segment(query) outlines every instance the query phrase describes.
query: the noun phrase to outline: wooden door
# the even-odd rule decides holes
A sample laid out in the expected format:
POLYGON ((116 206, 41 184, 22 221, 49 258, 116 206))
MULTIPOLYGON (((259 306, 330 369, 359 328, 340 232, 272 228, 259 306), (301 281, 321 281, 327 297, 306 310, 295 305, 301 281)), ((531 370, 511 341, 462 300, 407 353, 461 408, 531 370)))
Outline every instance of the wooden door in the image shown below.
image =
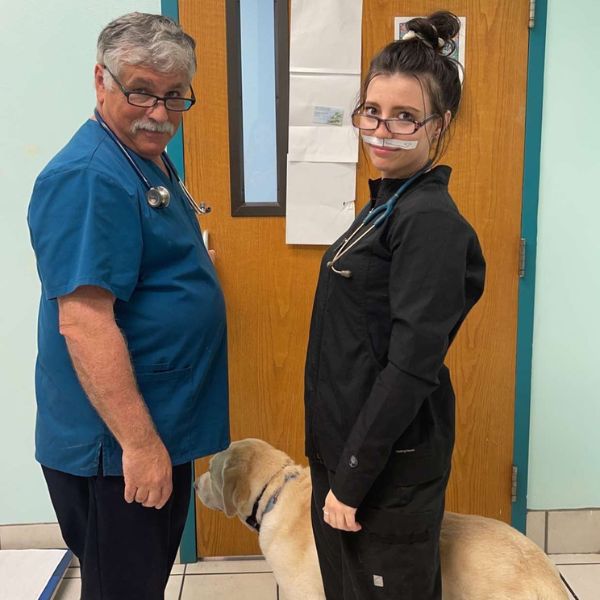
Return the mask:
MULTIPOLYGON (((454 167, 450 190, 463 213, 479 233, 488 264, 486 293, 466 321, 447 359, 457 394, 457 440, 447 498, 450 510, 487 515, 509 522, 514 409, 518 269, 523 159, 529 1, 525 0, 503 1, 448 0, 443 7, 467 19, 465 96, 450 149, 442 162, 454 167)), ((225 0, 202 1, 180 0, 180 22, 197 39, 199 68, 194 84, 199 102, 185 118, 186 179, 195 197, 212 205, 213 212, 201 220, 217 253, 217 267, 226 297, 228 313, 232 438, 260 437, 289 453, 297 462, 303 462, 303 369, 311 308, 322 247, 285 245, 285 219, 278 217, 230 217, 225 0)), ((440 8, 438 1, 363 0, 363 73, 371 56, 393 37, 393 16, 422 15, 440 8)), ((197 506, 199 556, 259 554, 256 537, 238 522, 197 506)), ((358 208, 368 200, 367 178, 372 177, 361 151, 357 177, 358 208)), ((197 463, 199 472, 206 470, 206 459, 197 463)))

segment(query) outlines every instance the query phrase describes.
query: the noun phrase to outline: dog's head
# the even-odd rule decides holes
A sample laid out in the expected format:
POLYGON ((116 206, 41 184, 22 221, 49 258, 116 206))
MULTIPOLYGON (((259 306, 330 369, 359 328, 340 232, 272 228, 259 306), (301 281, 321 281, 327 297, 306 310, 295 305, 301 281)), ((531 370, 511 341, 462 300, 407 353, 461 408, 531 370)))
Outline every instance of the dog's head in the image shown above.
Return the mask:
POLYGON ((293 464, 292 459, 285 453, 258 439, 250 438, 234 442, 225 450, 214 455, 209 464, 209 470, 198 478, 194 485, 197 494, 203 504, 209 508, 223 511, 229 518, 236 515, 243 521, 251 515, 254 503, 273 476, 287 466, 293 464))

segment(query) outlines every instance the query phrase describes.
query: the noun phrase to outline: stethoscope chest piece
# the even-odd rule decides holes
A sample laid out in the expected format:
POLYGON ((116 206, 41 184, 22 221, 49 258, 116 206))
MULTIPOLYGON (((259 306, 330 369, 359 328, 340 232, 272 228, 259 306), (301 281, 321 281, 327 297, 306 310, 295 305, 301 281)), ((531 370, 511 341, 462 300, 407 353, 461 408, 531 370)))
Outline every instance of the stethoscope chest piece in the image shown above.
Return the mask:
POLYGON ((170 200, 170 193, 168 189, 163 186, 155 186, 148 189, 146 194, 146 198, 148 203, 150 207, 157 209, 165 208, 169 206, 170 200))
POLYGON ((336 261, 335 257, 334 259, 327 262, 326 266, 332 270, 336 274, 348 279, 352 278, 352 273, 351 271, 346 269, 340 270, 336 269, 335 264, 335 259, 336 261))
MULTIPOLYGON (((126 148, 107 124, 97 110, 94 111, 96 119, 112 140, 118 147, 147 189, 146 198, 149 206, 155 209, 160 209, 168 207, 170 202, 170 192, 165 186, 151 186, 150 182, 136 163, 126 148)), ((210 212, 211 208, 202 203, 199 206, 192 197, 179 176, 175 167, 165 151, 163 151, 161 156, 167 168, 177 181, 187 200, 191 208, 198 214, 206 215, 210 212)))

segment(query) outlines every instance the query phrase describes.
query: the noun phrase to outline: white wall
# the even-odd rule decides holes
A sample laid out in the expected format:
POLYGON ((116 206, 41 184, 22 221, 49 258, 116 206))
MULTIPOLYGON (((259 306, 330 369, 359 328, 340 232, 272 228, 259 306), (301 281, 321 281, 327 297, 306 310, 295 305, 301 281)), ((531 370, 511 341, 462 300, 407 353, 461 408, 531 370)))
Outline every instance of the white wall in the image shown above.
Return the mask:
POLYGON ((0 197, 0 255, 2 259, 0 282, 0 524, 51 521, 55 519, 39 467, 33 457, 35 405, 33 386, 33 372, 36 349, 35 333, 39 286, 26 223, 26 210, 33 182, 37 173, 91 113, 95 104, 92 72, 95 59, 95 43, 100 31, 111 19, 134 10, 160 13, 160 0, 55 0, 43 2, 36 0, 0 0, 0 178, 2 193, 0 197))
POLYGON ((596 0, 580 0, 576 3, 550 0, 546 47, 540 201, 538 220, 538 245, 535 306, 528 509, 600 507, 600 186, 598 182, 600 171, 600 45, 599 41, 600 3, 596 0))

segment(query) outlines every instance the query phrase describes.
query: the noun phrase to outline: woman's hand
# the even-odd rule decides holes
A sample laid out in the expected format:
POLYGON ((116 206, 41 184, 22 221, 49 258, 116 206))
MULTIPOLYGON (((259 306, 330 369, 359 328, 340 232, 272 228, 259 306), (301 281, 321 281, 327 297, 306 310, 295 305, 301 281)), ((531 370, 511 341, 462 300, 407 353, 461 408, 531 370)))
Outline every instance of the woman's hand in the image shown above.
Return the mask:
POLYGON ((333 528, 345 531, 356 532, 362 529, 361 525, 355 521, 355 516, 357 509, 344 504, 337 499, 331 490, 330 490, 326 498, 324 508, 323 506, 324 521, 333 528))

